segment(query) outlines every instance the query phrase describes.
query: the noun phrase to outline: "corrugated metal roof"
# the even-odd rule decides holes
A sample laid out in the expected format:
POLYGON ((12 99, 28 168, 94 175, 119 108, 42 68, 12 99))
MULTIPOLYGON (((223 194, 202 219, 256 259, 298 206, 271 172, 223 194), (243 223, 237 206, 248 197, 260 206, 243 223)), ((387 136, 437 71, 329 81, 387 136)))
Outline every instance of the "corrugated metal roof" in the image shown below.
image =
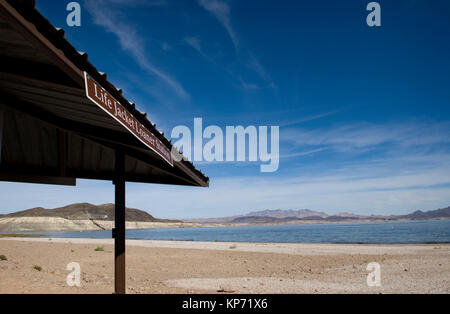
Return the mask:
MULTIPOLYGON (((171 150, 173 146, 169 140, 157 129, 155 124, 151 123, 147 118, 147 114, 137 110, 135 104, 127 100, 122 94, 122 90, 117 88, 107 80, 107 76, 104 72, 99 72, 93 64, 89 62, 87 53, 79 52, 65 39, 64 30, 55 27, 36 9, 35 0, 6 0, 9 4, 17 10, 26 20, 34 25, 39 33, 43 35, 50 43, 63 52, 64 56, 68 59, 81 71, 85 71, 99 83, 115 98, 141 123, 163 143, 167 147, 171 150)), ((180 162, 207 184, 209 184, 209 178, 203 174, 200 170, 196 169, 190 161, 184 160, 180 162)), ((78 99, 82 105, 83 100, 79 99, 81 95, 75 95, 78 99)), ((9 83, 13 89, 14 82, 9 82, 9 83)), ((69 106, 64 110, 71 110, 69 106)), ((40 58, 45 59, 45 55, 40 58)), ((31 88, 28 92, 33 92, 31 88)), ((26 45, 22 48, 26 49, 26 45)), ((61 106, 65 106, 62 102, 61 106)))

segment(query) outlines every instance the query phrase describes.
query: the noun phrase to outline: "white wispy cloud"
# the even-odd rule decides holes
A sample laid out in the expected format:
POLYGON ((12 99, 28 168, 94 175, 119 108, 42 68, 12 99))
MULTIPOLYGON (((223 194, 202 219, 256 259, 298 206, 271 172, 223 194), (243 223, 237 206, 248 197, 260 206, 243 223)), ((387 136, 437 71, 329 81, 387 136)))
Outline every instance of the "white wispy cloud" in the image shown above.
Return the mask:
MULTIPOLYGON (((295 146, 299 151, 285 158, 302 158, 307 155, 320 154, 324 151, 329 155, 323 160, 318 159, 303 165, 281 161, 279 173, 242 176, 240 170, 228 169, 225 177, 212 177, 210 189, 138 184, 127 184, 127 206, 146 210, 158 217, 179 218, 223 216, 245 213, 252 210, 273 209, 295 209, 306 208, 334 213, 342 211, 349 211, 359 214, 401 214, 416 210, 429 210, 450 206, 450 122, 400 122, 382 124, 362 123, 311 130, 294 130, 289 138, 282 137, 285 142, 295 146), (376 151, 367 158, 351 158, 362 149, 376 151), (337 151, 341 158, 332 158, 337 151)), ((53 187, 8 183, 0 183, 0 193, 1 212, 5 213, 37 206, 56 207, 76 202, 108 203, 114 201, 113 190, 109 182, 102 183, 80 180, 77 187, 53 187)))
MULTIPOLYGON (((364 214, 398 214, 420 209, 435 209, 450 205, 450 162, 441 155, 427 155, 409 164, 401 158, 386 159, 382 162, 367 163, 363 162, 354 164, 349 167, 338 169, 323 168, 316 172, 306 172, 302 170, 291 169, 289 177, 256 176, 225 178, 216 178, 211 181, 211 187, 207 190, 190 189, 186 190, 180 189, 175 190, 179 198, 171 200, 167 207, 175 213, 183 212, 182 208, 190 208, 190 213, 183 216, 217 216, 239 214, 256 209, 292 209, 307 208, 335 213, 344 210, 364 214)), ((155 195, 170 194, 171 188, 160 187, 155 195)), ((135 190, 134 200, 137 200, 145 195, 142 187, 142 191, 135 190)), ((164 207, 161 203, 161 213, 164 207)))
POLYGON ((335 114, 340 111, 336 110, 331 110, 333 111, 329 111, 322 113, 312 115, 304 116, 304 117, 289 121, 280 123, 279 127, 284 127, 293 126, 299 124, 316 120, 330 116, 335 114))
MULTIPOLYGON (((213 178, 209 189, 200 188, 137 184, 127 184, 127 206, 146 210, 158 217, 179 218, 224 216, 245 213, 253 210, 272 209, 295 209, 306 208, 334 213, 342 211, 349 211, 361 214, 401 214, 416 210, 429 210, 450 206, 450 163, 441 157, 431 155, 426 158, 426 162, 435 167, 418 167, 404 163, 399 167, 400 160, 386 160, 382 163, 354 164, 349 168, 334 172, 326 169, 318 173, 307 173, 293 169, 290 178, 257 176, 218 178, 213 178)), ((41 185, 9 184, 0 183, 0 188, 5 192, 0 195, 3 213, 35 206, 56 207, 75 202, 107 203, 114 201, 113 190, 109 182, 102 183, 80 180, 77 187, 55 187, 49 188, 41 185), (20 197, 26 189, 27 198, 20 197)))
POLYGON ((254 91, 261 90, 261 88, 258 84, 252 83, 247 83, 242 77, 238 77, 238 80, 240 83, 241 88, 246 91, 254 91))
POLYGON ((215 63, 213 59, 204 52, 201 46, 199 38, 194 36, 188 36, 184 38, 184 41, 191 47, 195 50, 202 56, 209 61, 215 63))
POLYGON ((450 144, 450 122, 434 123, 430 122, 394 123, 377 124, 365 122, 367 123, 356 123, 327 128, 320 128, 311 130, 302 128, 290 128, 282 130, 283 134, 282 139, 285 141, 297 146, 325 146, 337 151, 347 152, 362 149, 374 149, 382 145, 392 144, 398 147, 419 147, 428 145, 445 144, 450 144))
POLYGON ((146 54, 146 50, 143 44, 145 40, 139 36, 136 29, 131 24, 127 23, 120 13, 116 6, 112 6, 113 4, 122 5, 161 5, 165 3, 164 1, 154 1, 122 0, 85 0, 85 6, 93 18, 94 23, 102 27, 107 31, 116 35, 123 50, 129 53, 140 66, 149 73, 163 82, 168 86, 182 99, 189 99, 189 95, 177 80, 150 62, 146 54))
MULTIPOLYGON (((138 184, 127 184, 127 206, 144 209, 159 217, 180 218, 222 216, 240 214, 253 210, 272 209, 295 209, 306 208, 334 213, 342 211, 349 211, 359 214, 401 214, 416 210, 429 210, 450 206, 450 152, 447 147, 450 142, 446 123, 425 123, 417 125, 406 124, 397 124, 397 130, 390 124, 373 126, 367 131, 349 128, 334 135, 331 130, 324 131, 327 135, 318 140, 311 139, 311 143, 324 143, 326 136, 334 137, 328 140, 331 145, 326 149, 328 154, 332 153, 333 145, 344 145, 352 147, 373 147, 383 143, 396 141, 397 149, 380 154, 374 154, 371 158, 344 160, 335 160, 331 158, 311 164, 297 165, 281 162, 280 173, 243 176, 234 170, 235 176, 229 174, 225 177, 212 177, 210 189, 138 184), (419 149, 430 145, 435 149, 419 149), (368 136, 367 140, 358 136, 368 136), (421 134, 420 140, 414 139, 421 134)), ((80 180, 77 187, 49 187, 38 185, 0 183, 0 188, 4 193, 0 193, 1 212, 9 212, 36 206, 56 207, 75 202, 107 203, 113 201, 113 190, 109 182, 102 183, 80 180)), ((293 158, 311 154, 319 154, 323 147, 316 150, 302 151, 293 158)), ((346 149, 344 153, 351 155, 353 151, 346 149)))
POLYGON ((231 25, 230 16, 230 8, 227 2, 218 0, 198 0, 199 5, 212 14, 223 26, 227 32, 234 46, 237 52, 239 48, 239 42, 235 32, 231 25))
POLYGON ((275 82, 272 80, 271 76, 267 73, 266 69, 262 66, 259 60, 249 51, 248 53, 247 51, 248 58, 247 56, 248 61, 246 63, 247 67, 254 71, 257 75, 258 74, 261 79, 266 82, 266 87, 275 88, 276 88, 275 82))
MULTIPOLYGON (((231 19, 230 15, 231 11, 230 5, 226 1, 220 0, 197 0, 200 6, 210 13, 220 22, 227 32, 233 44, 237 57, 243 65, 258 75, 260 79, 264 82, 263 87, 253 82, 250 83, 243 79, 242 76, 232 74, 239 83, 242 89, 248 91, 252 91, 259 90, 263 88, 268 88, 275 89, 276 85, 266 70, 260 62, 248 48, 241 47, 238 35, 231 24, 231 19)), ((211 61, 213 59, 208 56, 199 49, 193 46, 200 54, 211 61)))
POLYGON ((296 157, 307 156, 316 153, 321 152, 326 150, 326 148, 317 148, 319 149, 315 149, 306 151, 296 152, 297 153, 284 154, 280 154, 280 158, 284 159, 285 158, 292 158, 296 157))
MULTIPOLYGON (((225 67, 215 60, 215 58, 205 53, 202 47, 200 38, 195 36, 187 36, 184 38, 184 42, 196 51, 200 55, 209 62, 213 64, 222 70, 233 80, 237 83, 242 90, 247 91, 257 91, 263 88, 257 84, 253 83, 249 83, 244 80, 242 76, 229 69, 225 67)), ((263 78, 263 80, 267 80, 266 86, 273 88, 275 85, 268 75, 256 59, 254 59, 255 64, 257 64, 255 72, 263 78)))

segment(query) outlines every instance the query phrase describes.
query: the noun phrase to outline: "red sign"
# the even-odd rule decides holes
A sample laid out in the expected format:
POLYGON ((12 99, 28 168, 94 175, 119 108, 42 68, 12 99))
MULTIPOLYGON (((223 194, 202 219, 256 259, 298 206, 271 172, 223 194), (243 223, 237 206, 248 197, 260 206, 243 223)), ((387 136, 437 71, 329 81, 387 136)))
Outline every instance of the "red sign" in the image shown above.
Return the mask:
POLYGON ((173 159, 170 150, 153 134, 149 131, 131 114, 100 85, 85 72, 84 71, 86 92, 87 98, 89 99, 115 119, 144 144, 155 152, 172 166, 173 166, 173 159))

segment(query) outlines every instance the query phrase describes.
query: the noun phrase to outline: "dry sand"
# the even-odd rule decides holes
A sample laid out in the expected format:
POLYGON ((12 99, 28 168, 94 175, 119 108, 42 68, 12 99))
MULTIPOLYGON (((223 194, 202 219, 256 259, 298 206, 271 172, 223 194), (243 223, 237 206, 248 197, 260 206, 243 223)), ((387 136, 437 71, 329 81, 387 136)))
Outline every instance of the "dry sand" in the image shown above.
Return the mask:
MULTIPOLYGON (((220 290, 238 293, 450 293, 450 245, 345 245, 323 244, 275 244, 175 242, 128 240, 127 245, 127 289, 129 293, 216 293, 220 290), (368 287, 366 281, 368 272, 366 268, 371 261, 381 264, 381 287, 368 287)), ((0 239, 0 255, 6 256, 7 261, 0 261, 0 293, 113 293, 113 240, 75 239, 16 239, 0 239), (81 287, 67 287, 66 277, 70 273, 65 269, 69 262, 78 262, 81 266, 82 278, 81 287), (94 251, 99 246, 103 246, 105 251, 94 251), (33 266, 40 266, 42 270, 36 270, 33 266)))

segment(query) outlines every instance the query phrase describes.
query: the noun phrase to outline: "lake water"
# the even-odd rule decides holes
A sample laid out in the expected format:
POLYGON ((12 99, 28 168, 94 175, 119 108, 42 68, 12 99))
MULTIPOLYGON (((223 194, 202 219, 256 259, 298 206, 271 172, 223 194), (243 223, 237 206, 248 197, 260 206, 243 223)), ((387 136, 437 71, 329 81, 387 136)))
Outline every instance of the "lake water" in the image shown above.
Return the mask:
MULTIPOLYGON (((128 239, 157 240, 196 241, 247 242, 296 243, 351 243, 374 244, 408 244, 431 243, 450 243, 450 220, 434 221, 387 222, 379 223, 356 223, 334 224, 288 225, 264 226, 244 226, 228 227, 194 228, 151 229, 139 230, 128 230, 126 234, 128 239)), ((111 238, 111 231, 96 231, 94 232, 74 232, 48 233, 44 236, 64 238, 111 238)))

